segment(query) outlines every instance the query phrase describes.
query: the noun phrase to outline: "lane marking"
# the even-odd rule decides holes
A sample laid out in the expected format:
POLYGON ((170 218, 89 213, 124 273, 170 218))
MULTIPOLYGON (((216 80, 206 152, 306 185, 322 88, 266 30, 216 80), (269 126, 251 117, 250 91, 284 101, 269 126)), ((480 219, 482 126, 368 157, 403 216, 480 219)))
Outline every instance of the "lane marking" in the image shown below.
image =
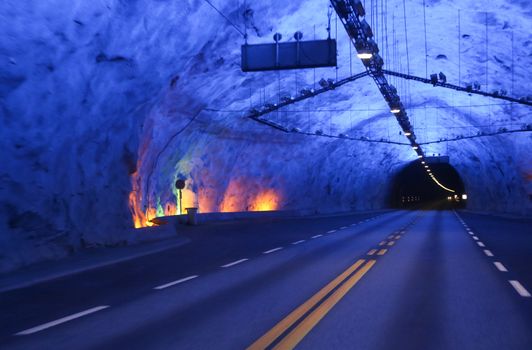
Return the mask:
POLYGON ((269 254, 274 252, 283 249, 283 247, 276 247, 278 248, 274 248, 263 252, 263 254, 269 254))
POLYGON ((519 294, 523 297, 531 297, 531 295, 524 287, 519 281, 515 280, 510 280, 509 282, 519 294))
POLYGON ((479 240, 479 238, 475 236, 472 236, 473 239, 477 241, 479 240))
POLYGON ((331 230, 327 232, 328 234, 336 232, 338 230, 331 230))
POLYGON ((293 245, 295 245, 305 242, 305 240, 298 240, 300 241, 292 242, 293 245))
POLYGON ((473 236, 475 234, 472 232, 468 232, 469 234, 473 236))
POLYGON ((476 243, 481 247, 485 247, 484 243, 479 241, 476 243))
POLYGON ((307 317, 300 323, 284 338, 273 348, 278 350, 283 349, 293 349, 321 320, 361 279, 373 266, 376 262, 376 260, 369 260, 367 263, 342 285, 328 298, 321 304, 307 317))
POLYGON ((355 223, 351 224, 351 226, 356 226, 357 224, 358 223, 355 223))
POLYGON ((389 241, 387 245, 390 246, 392 246, 396 243, 394 241, 390 241, 390 243, 389 241))
POLYGON ((504 265, 500 262, 494 262, 494 264, 497 268, 499 271, 504 272, 508 272, 508 271, 504 265))
POLYGON ((311 309, 321 300, 334 289, 343 281, 363 264, 365 263, 365 259, 360 259, 352 265, 341 274, 315 294, 309 299, 298 307, 266 333, 247 348, 248 349, 265 349, 283 333, 311 309))
POLYGON ((372 249, 366 254, 368 255, 372 255, 376 253, 377 251, 377 249, 372 249))
POLYGON ((156 287, 154 287, 154 289, 159 290, 167 288, 193 279, 199 277, 198 275, 193 275, 181 279, 164 284, 156 287))
POLYGON ((248 258, 244 258, 239 260, 220 266, 223 268, 225 268, 233 266, 239 264, 248 260, 248 258))
POLYGON ((52 327, 57 325, 62 324, 75 319, 94 313, 110 307, 109 305, 102 305, 104 306, 99 306, 64 317, 32 328, 17 333, 14 335, 27 335, 35 333, 52 327))
POLYGON ((388 249, 382 249, 376 254, 381 256, 385 254, 386 254, 387 250, 388 249))
POLYGON ((316 235, 311 237, 313 239, 318 238, 324 236, 321 234, 316 235))
POLYGON ((484 250, 484 252, 487 256, 492 257, 494 256, 492 252, 489 250, 484 250))
POLYGON ((341 230, 349 228, 346 226, 344 226, 340 228, 341 230))

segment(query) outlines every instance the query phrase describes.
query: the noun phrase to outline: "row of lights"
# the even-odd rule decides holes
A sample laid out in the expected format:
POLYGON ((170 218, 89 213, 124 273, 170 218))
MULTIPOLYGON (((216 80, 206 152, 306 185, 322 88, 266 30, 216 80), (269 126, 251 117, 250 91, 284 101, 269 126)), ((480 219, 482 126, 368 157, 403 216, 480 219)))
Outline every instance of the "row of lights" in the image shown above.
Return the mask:
MULTIPOLYGON (((357 57, 364 61, 365 65, 367 65, 368 61, 374 58, 374 57, 378 59, 378 47, 375 42, 371 39, 373 35, 369 26, 363 18, 360 22, 363 30, 367 36, 367 40, 357 40, 355 44, 357 52, 357 57)), ((413 133, 409 130, 404 130, 404 135, 409 139, 413 149, 417 153, 422 165, 423 165, 431 179, 440 187, 447 191, 454 193, 455 191, 445 186, 439 182, 425 161, 423 152, 420 147, 416 142, 413 133)), ((350 4, 355 14, 359 17, 364 17, 365 12, 360 0, 351 0, 350 4)), ((402 111, 401 104, 399 103, 396 105, 391 105, 391 112, 398 117, 400 116, 402 111)), ((443 82, 446 82, 446 76, 441 72, 440 75, 432 75, 430 80, 438 82, 439 77, 443 82)), ((338 5, 341 5, 342 1, 337 1, 338 5)), ((342 9, 342 5, 337 8, 342 9)))

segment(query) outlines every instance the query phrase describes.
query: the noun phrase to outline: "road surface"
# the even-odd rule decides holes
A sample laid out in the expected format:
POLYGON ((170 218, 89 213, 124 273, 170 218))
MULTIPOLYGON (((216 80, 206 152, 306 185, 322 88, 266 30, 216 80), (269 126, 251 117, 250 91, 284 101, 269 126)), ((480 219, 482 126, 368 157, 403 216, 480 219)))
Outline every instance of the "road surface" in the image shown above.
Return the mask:
POLYGON ((295 347, 307 349, 532 349, 532 220, 509 219, 450 211, 420 210, 312 218, 282 219, 210 224, 187 229, 185 233, 192 241, 187 245, 0 294, 0 349, 287 349, 295 347))

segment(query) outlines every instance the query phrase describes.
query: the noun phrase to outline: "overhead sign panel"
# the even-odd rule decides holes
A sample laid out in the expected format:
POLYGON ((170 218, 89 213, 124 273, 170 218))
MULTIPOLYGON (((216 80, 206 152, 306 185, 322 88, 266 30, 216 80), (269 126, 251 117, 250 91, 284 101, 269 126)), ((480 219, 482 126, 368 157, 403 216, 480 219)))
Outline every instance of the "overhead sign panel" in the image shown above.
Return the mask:
POLYGON ((449 156, 428 156, 424 158, 428 164, 447 163, 449 163, 449 156))
POLYGON ((242 45, 242 71, 246 72, 259 71, 327 67, 337 66, 336 47, 336 40, 332 39, 326 40, 300 41, 293 42, 266 44, 242 45))

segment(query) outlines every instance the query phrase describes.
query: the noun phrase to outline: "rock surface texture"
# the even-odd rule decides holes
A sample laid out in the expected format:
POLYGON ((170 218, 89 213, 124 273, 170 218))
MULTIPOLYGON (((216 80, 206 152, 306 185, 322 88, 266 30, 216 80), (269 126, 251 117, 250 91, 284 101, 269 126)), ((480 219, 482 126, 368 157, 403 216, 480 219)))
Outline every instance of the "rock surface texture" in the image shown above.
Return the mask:
MULTIPOLYGON (((331 15, 331 35, 338 40, 338 67, 263 73, 243 73, 240 68, 240 48, 245 39, 228 21, 247 34, 249 43, 270 43, 275 32, 283 34, 283 41, 292 41, 294 31, 302 31, 305 39, 327 38, 328 0, 263 1, 221 0, 210 1, 226 18, 203 0, 96 0, 13 1, 0 1, 0 179, 0 272, 41 260, 63 256, 84 247, 124 244, 132 234, 132 226, 145 226, 152 217, 175 214, 180 208, 174 181, 186 178, 182 207, 198 207, 201 212, 269 210, 302 210, 309 213, 376 209, 387 207, 390 178, 416 157, 410 146, 366 140, 407 142, 371 79, 367 77, 337 89, 265 116, 275 122, 310 133, 343 134, 365 139, 357 141, 281 132, 245 118, 249 108, 275 102, 285 96, 295 96, 301 89, 319 87, 319 79, 341 79, 365 69, 350 46, 341 22, 331 15)), ((372 25, 387 69, 422 76, 443 71, 450 83, 463 85, 478 81, 484 91, 507 90, 509 95, 520 97, 532 94, 530 87, 532 6, 528 1, 427 0, 407 1, 379 1, 377 10, 368 9, 367 21, 372 25), (425 42, 424 11, 427 25, 425 42)), ((424 145, 427 154, 447 154, 464 181, 470 209, 524 215, 532 215, 532 135, 525 131, 424 145)), ((391 78, 403 99, 420 143, 526 127, 531 124, 530 107, 391 78)))

